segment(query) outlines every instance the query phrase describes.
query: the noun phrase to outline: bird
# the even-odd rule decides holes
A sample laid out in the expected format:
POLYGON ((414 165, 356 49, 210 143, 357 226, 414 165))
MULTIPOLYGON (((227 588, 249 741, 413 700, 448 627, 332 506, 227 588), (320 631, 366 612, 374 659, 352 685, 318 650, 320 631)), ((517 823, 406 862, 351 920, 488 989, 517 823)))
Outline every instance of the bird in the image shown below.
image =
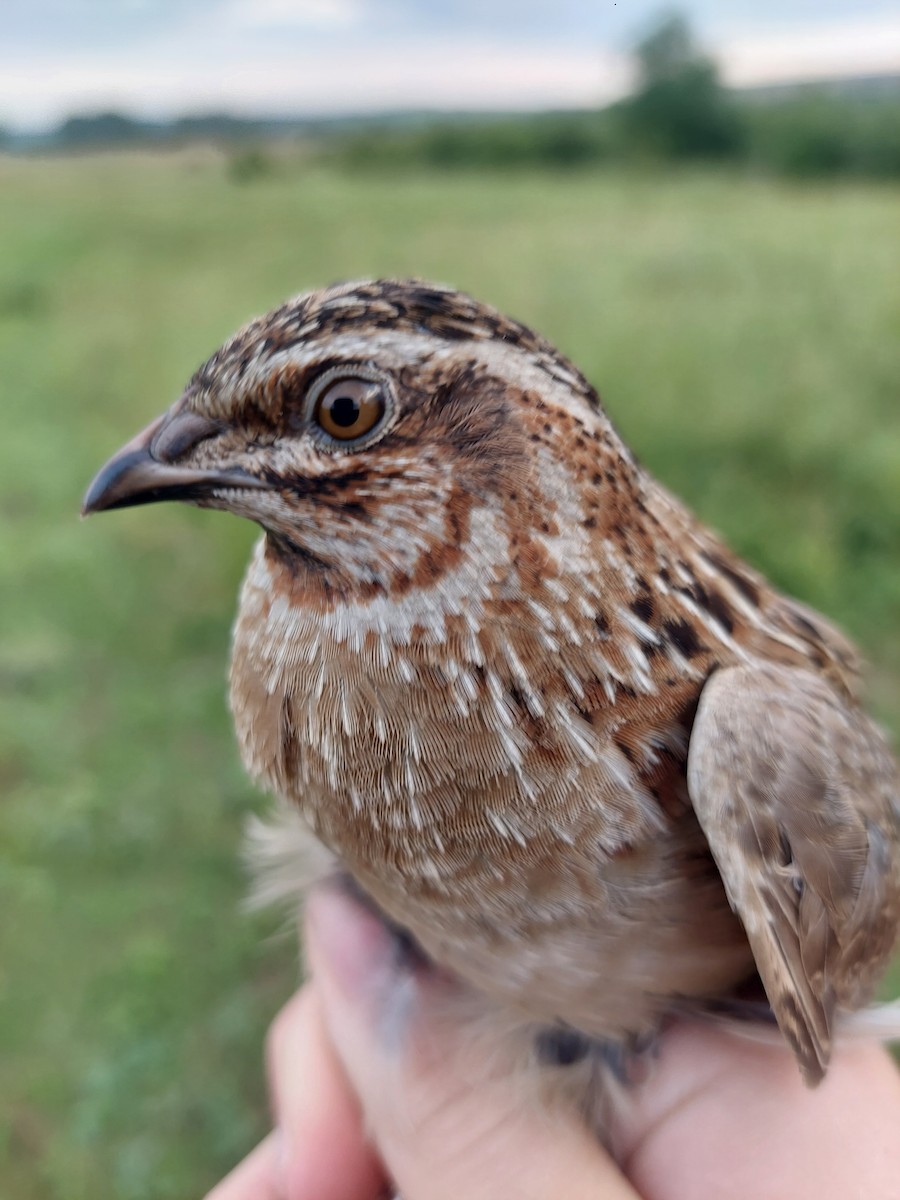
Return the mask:
POLYGON ((737 1020, 749 1013, 784 1037, 809 1085, 821 1081, 843 1024, 869 1005, 895 943, 900 909, 900 775, 887 739, 862 707, 859 654, 829 620, 779 591, 731 550, 641 465, 614 428, 593 386, 546 338, 460 291, 418 280, 381 279, 335 285, 298 296, 242 328, 201 366, 175 403, 104 466, 85 495, 84 514, 173 499, 246 517, 262 528, 242 587, 231 649, 230 704, 244 766, 327 852, 328 860, 385 921, 505 1028, 526 1031, 535 1054, 563 1067, 595 1052, 619 1076, 677 1013, 737 1020))

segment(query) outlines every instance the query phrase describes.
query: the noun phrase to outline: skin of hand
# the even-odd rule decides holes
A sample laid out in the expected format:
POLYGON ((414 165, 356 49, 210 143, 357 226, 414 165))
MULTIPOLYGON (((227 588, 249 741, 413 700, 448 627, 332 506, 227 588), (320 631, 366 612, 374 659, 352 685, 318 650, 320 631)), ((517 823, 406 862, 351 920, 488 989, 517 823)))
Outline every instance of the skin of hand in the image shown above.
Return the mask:
POLYGON ((647 1080, 634 1093, 621 1169, 577 1120, 526 1105, 511 1079, 487 1077, 465 1028, 435 1018, 448 982, 404 959, 380 921, 335 888, 319 888, 308 906, 306 946, 312 979, 277 1016, 269 1036, 268 1069, 276 1129, 206 1199, 212 1200, 375 1200, 392 1194, 388 1176, 404 1200, 492 1200, 509 1195, 526 1200, 701 1200, 778 1200, 899 1199, 900 1188, 900 1076, 886 1051, 871 1043, 840 1046, 826 1081, 814 1092, 804 1087, 787 1047, 744 1040, 710 1025, 683 1023, 668 1030, 647 1080))

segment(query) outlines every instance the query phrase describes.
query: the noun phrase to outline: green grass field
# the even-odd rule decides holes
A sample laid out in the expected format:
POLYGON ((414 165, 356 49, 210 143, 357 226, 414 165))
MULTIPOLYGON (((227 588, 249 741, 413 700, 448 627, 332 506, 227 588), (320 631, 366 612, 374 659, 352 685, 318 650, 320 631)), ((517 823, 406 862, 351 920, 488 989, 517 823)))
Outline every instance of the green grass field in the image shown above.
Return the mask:
POLYGON ((343 176, 285 161, 271 174, 237 185, 220 159, 200 153, 166 157, 104 157, 46 162, 0 161, 0 1094, 0 1194, 22 1200, 164 1200, 200 1195, 266 1127, 260 1048, 264 1027, 297 980, 294 939, 276 936, 279 922, 242 914, 241 824, 261 802, 241 775, 223 699, 229 625, 253 530, 228 517, 170 506, 78 521, 79 495, 104 457, 175 398, 191 371, 239 323, 292 293, 342 277, 409 273, 454 283, 534 324, 558 342, 599 386, 616 421, 643 459, 782 586, 827 611, 858 638, 872 661, 872 698, 884 722, 900 731, 900 248, 897 188, 811 189, 716 176, 522 175, 343 176))

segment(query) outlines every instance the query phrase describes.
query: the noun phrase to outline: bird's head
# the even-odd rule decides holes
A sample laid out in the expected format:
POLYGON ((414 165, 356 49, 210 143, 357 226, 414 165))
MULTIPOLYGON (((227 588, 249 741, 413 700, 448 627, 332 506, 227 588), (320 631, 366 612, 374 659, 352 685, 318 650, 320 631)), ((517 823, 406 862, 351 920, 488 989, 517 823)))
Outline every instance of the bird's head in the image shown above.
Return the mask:
MULTIPOLYGON (((177 403, 109 460, 87 490, 84 514, 169 499, 230 511, 260 523, 274 548, 290 557, 298 570, 329 577, 332 586, 382 588, 403 580, 434 578, 437 561, 467 544, 474 507, 506 513, 507 523, 520 523, 536 487, 552 493, 554 459, 578 459, 574 438, 606 436, 608 427, 585 380, 549 343, 525 327, 455 291, 412 281, 381 281, 336 286, 299 297, 242 329, 200 368, 177 403)), ((539 505, 543 524, 548 518, 546 494, 539 505)))

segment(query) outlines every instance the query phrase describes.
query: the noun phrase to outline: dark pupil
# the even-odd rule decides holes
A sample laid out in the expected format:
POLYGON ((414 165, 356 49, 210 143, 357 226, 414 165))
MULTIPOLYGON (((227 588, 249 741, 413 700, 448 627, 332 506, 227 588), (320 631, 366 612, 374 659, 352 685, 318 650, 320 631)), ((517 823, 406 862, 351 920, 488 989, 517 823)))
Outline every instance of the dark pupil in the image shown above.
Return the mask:
POLYGON ((348 428, 355 424, 359 417, 360 411, 358 402, 348 395, 337 398, 331 403, 329 415, 334 423, 341 427, 348 428))

